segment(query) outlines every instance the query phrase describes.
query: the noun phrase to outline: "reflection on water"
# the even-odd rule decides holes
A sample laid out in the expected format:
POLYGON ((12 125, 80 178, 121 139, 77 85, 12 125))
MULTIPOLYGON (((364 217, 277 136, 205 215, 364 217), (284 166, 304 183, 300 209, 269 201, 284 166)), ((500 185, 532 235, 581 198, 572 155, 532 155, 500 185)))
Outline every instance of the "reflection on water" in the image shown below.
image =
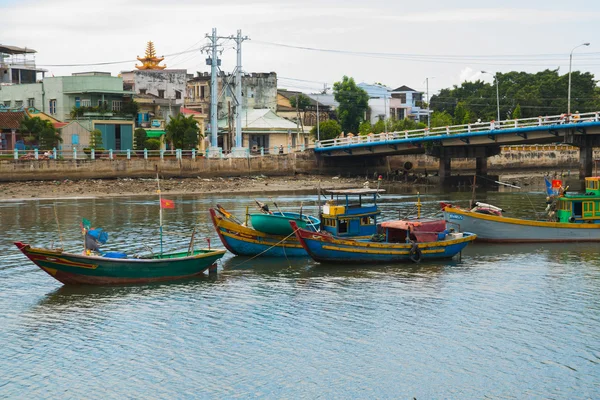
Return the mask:
MULTIPOLYGON (((600 258, 597 244, 492 245, 475 243, 464 250, 460 260, 414 265, 324 266, 304 258, 276 259, 225 256, 220 263, 219 275, 178 282, 121 287, 63 287, 23 257, 11 243, 17 239, 40 245, 58 244, 76 252, 81 248, 80 221, 83 216, 109 232, 111 249, 136 253, 158 245, 158 211, 155 198, 123 198, 0 203, 0 276, 4 287, 0 293, 0 372, 0 397, 16 398, 231 397, 420 398, 598 398, 597 370, 600 359, 600 258)), ((172 196, 177 208, 165 211, 165 248, 187 248, 192 227, 197 226, 196 243, 220 245, 210 223, 206 208, 218 202, 241 217, 254 200, 244 196, 211 196, 172 196)), ((507 209, 507 215, 529 216, 544 209, 543 194, 532 192, 478 193, 478 199, 507 209)), ((417 199, 416 192, 392 192, 380 199, 384 220, 411 213, 417 199)), ((468 202, 471 192, 440 194, 428 188, 420 193, 424 215, 439 214, 439 200, 468 202)), ((302 201, 304 212, 316 212, 317 203, 311 195, 289 194, 275 197, 279 207, 294 211, 302 201)))

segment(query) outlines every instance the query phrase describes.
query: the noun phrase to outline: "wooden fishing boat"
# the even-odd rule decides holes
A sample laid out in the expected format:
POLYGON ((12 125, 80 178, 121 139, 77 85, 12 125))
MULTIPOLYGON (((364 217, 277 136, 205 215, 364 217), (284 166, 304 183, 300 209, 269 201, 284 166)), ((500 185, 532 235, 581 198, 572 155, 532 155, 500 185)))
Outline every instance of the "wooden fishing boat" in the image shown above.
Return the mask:
POLYGON ((128 257, 122 253, 107 253, 103 256, 68 253, 60 249, 52 249, 36 248, 21 242, 15 242, 16 247, 39 267, 51 276, 64 284, 75 285, 103 285, 136 284, 184 279, 194 277, 203 273, 225 254, 225 250, 205 249, 196 250, 192 252, 166 253, 153 255, 146 257, 128 257))
POLYGON ((300 228, 316 231, 319 231, 320 222, 318 218, 309 215, 292 212, 281 212, 279 211, 268 214, 264 213, 255 213, 249 215, 251 224, 254 229, 267 234, 285 236, 293 233, 289 221, 295 221, 300 228))
POLYGON ((290 223, 295 232, 296 236, 304 248, 313 259, 319 262, 349 264, 359 263, 364 264, 414 262, 452 258, 463 250, 465 246, 477 237, 470 233, 456 233, 446 231, 444 220, 400 220, 383 222, 381 225, 384 231, 375 242, 376 236, 372 240, 339 238, 323 232, 311 232, 297 227, 294 221, 290 223))
POLYGON ((585 193, 566 193, 562 189, 554 199, 549 197, 548 214, 546 220, 534 220, 506 217, 500 212, 493 213, 481 212, 479 206, 469 209, 464 209, 448 204, 442 204, 445 220, 450 224, 464 230, 477 233, 477 241, 514 243, 535 242, 600 242, 600 177, 590 177, 585 179, 586 189, 585 193))
POLYGON ((299 257, 306 256, 306 252, 302 247, 293 234, 285 236, 268 234, 249 227, 242 223, 234 216, 218 205, 217 208, 210 208, 209 210, 212 222, 219 237, 224 246, 231 252, 236 255, 251 256, 261 255, 267 257, 299 257))
MULTIPOLYGON (((213 224, 218 235, 223 244, 228 250, 237 255, 251 256, 282 257, 304 257, 308 255, 293 233, 288 220, 287 234, 278 235, 262 232, 249 224, 248 221, 242 222, 218 204, 217 207, 209 210, 213 224)), ((367 238, 376 233, 377 220, 380 213, 377 203, 377 196, 386 190, 361 188, 357 189, 332 190, 327 192, 332 196, 323 206, 320 214, 321 220, 320 229, 333 235, 344 237, 356 237, 367 238)), ((308 223, 306 227, 313 227, 308 223)))

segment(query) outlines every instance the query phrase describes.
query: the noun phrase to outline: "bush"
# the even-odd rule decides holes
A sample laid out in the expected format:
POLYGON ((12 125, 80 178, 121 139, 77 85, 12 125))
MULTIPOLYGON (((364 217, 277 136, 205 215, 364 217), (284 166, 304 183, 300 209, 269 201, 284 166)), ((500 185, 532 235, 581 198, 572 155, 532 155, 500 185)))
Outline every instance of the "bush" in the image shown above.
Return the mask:
POLYGON ((147 139, 145 143, 145 148, 148 150, 160 150, 161 145, 161 141, 159 139, 151 138, 149 139, 147 139))

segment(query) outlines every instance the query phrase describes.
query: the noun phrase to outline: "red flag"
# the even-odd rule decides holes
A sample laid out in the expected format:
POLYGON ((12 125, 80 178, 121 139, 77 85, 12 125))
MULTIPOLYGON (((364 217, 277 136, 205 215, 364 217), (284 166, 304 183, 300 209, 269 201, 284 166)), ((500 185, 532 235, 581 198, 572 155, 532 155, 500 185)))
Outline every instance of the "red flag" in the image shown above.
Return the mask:
POLYGON ((161 198, 160 203, 161 208, 166 209, 172 209, 176 206, 174 206, 174 201, 161 198))

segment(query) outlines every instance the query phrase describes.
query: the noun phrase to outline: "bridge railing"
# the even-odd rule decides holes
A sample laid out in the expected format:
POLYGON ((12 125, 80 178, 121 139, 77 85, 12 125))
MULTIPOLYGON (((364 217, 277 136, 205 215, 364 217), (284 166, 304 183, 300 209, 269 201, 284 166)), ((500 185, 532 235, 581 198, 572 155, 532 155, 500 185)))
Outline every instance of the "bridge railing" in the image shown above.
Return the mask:
POLYGON ((378 134, 356 135, 342 137, 315 142, 315 148, 322 148, 356 144, 375 142, 383 142, 400 139, 408 139, 432 136, 439 136, 475 132, 543 126, 559 125, 568 123, 572 123, 592 121, 600 122, 600 111, 594 112, 576 114, 569 116, 565 114, 558 115, 497 121, 479 122, 468 124, 412 130, 388 132, 378 134))

